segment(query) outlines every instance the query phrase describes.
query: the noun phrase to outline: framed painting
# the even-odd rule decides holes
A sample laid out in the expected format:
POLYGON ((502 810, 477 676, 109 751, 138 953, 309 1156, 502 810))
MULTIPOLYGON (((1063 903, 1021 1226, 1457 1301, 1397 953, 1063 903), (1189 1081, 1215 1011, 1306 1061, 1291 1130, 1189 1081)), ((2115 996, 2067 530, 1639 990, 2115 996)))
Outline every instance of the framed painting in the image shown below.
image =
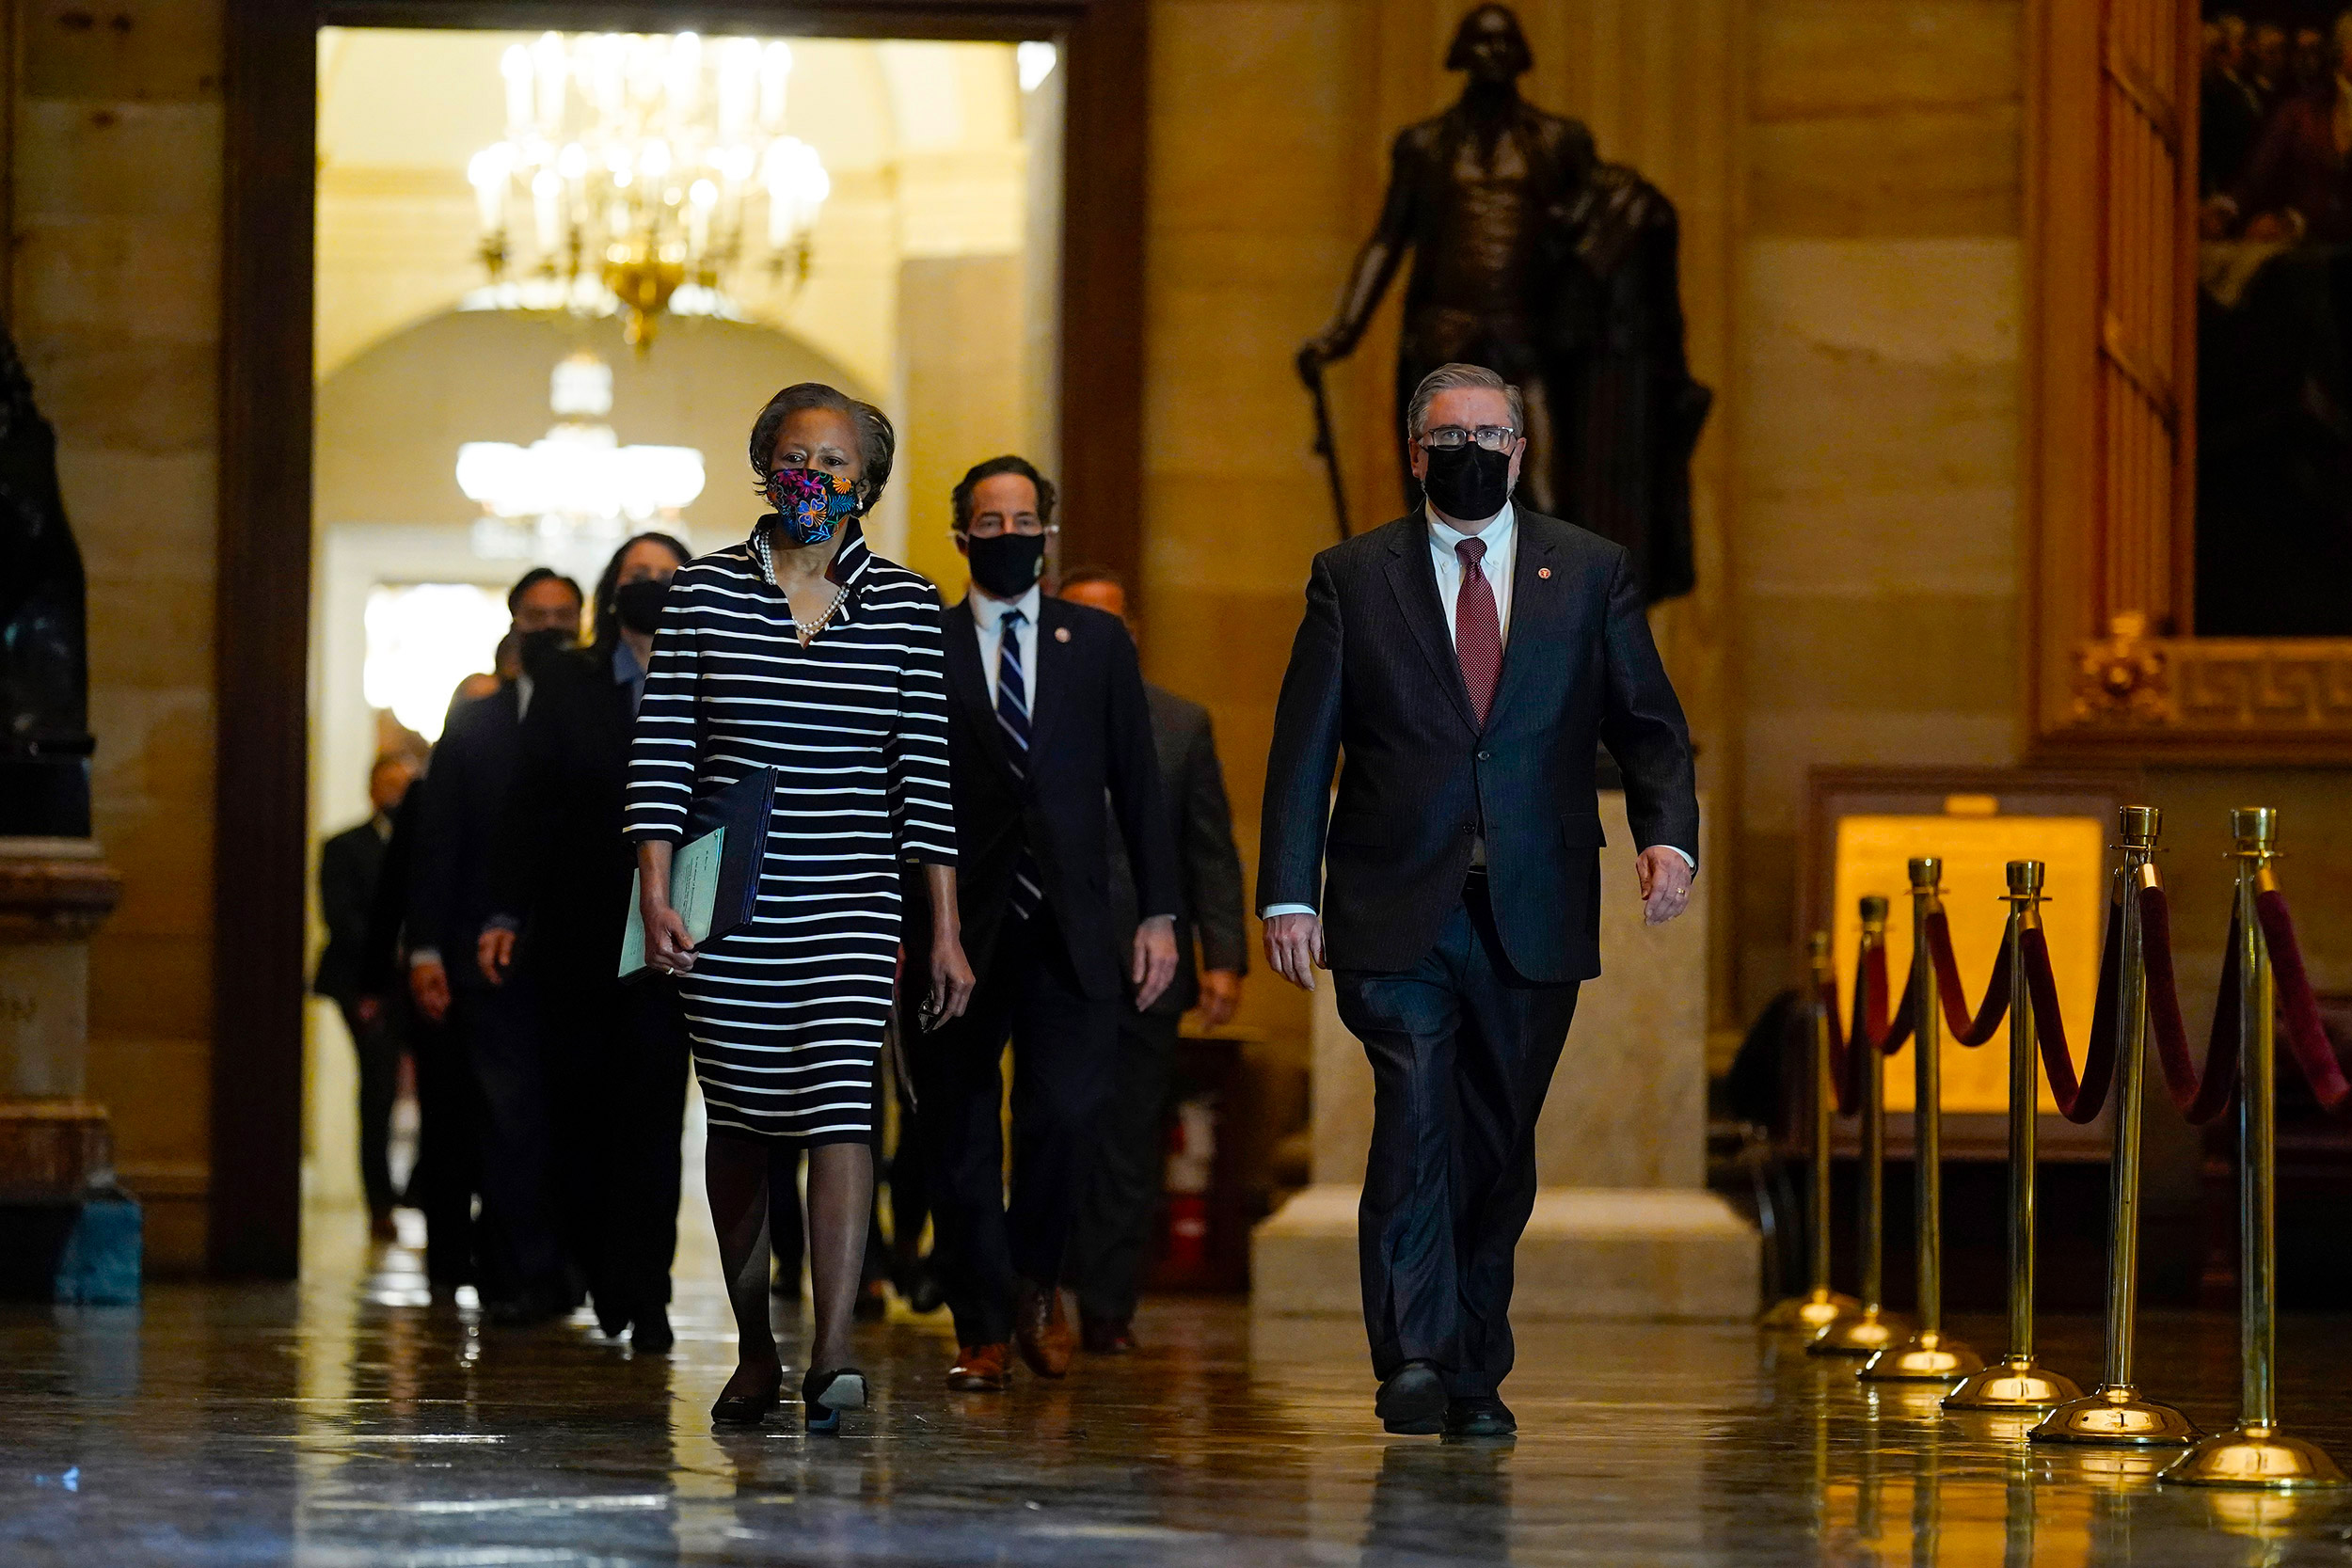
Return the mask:
POLYGON ((2234 763, 2352 761, 2352 23, 2317 0, 2035 0, 2030 13, 2027 154, 2029 641, 2027 705, 2035 756, 2234 763))

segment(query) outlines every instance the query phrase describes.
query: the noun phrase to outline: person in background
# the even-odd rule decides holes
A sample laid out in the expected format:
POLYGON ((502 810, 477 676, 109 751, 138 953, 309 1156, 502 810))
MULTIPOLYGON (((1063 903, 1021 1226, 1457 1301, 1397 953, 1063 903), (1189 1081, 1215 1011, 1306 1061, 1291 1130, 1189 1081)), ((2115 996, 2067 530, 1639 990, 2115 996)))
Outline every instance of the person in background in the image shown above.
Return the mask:
POLYGON ((392 1211, 399 1199, 388 1163, 390 1123, 405 1045, 398 1016, 387 1009, 383 996, 364 990, 362 972, 370 918, 395 813, 416 776, 407 757, 389 752, 374 759, 369 783, 370 818, 327 839, 322 847, 318 873, 320 907, 328 936, 314 975, 312 991, 336 1003, 352 1038, 358 1067, 358 1135, 360 1171, 373 1241, 396 1240, 392 1211))
POLYGON ((494 847, 502 829, 534 682, 529 672, 533 642, 549 653, 577 643, 582 603, 577 583, 542 566, 519 578, 507 598, 514 627, 525 646, 524 671, 485 698, 454 705, 435 754, 418 837, 408 920, 410 988, 420 1013, 432 1023, 448 1022, 473 1091, 484 1212, 477 1244, 479 1285, 493 1321, 519 1327, 566 1313, 578 1302, 551 1220, 548 1091, 534 999, 526 985, 490 986, 474 962, 481 934, 496 911, 492 888, 494 847))
MULTIPOLYGON (((1146 1009, 1165 991, 1175 972, 1176 859, 1135 645, 1115 616, 1041 594, 1055 490, 1027 460, 1007 455, 974 466, 952 492, 954 539, 969 560, 973 588, 945 621, 961 928, 977 982, 967 1016, 922 1034, 916 1007, 902 1004, 919 1129, 929 1148, 935 1264, 955 1320, 959 1354, 946 1377, 955 1390, 991 1393, 1008 1387, 1013 1346, 1040 1377, 1066 1376, 1075 1341, 1062 1306, 1069 1238, 1099 1149, 1100 1123, 1114 1084, 1122 993, 1146 1009), (1140 918, 1115 928, 1108 897, 1108 841, 1114 816, 1136 870, 1140 918), (1009 1201, 1004 1175, 1001 1061, 1009 1037, 1014 1055, 1009 1201)), ((909 920, 907 974, 919 977, 922 920, 909 920)))
MULTIPOLYGON (((1093 1354, 1124 1354, 1136 1348, 1132 1327, 1165 1165, 1167 1118, 1180 1020, 1195 1005, 1210 1028, 1229 1023, 1237 1006, 1248 954, 1242 868, 1232 833, 1230 807, 1207 709, 1147 681, 1145 692, 1177 853, 1179 889, 1174 931, 1178 966, 1173 983, 1148 1009, 1121 1012, 1118 1066, 1094 1176, 1072 1242, 1071 1279, 1079 1301, 1081 1345, 1093 1354)), ((1134 635, 1123 579, 1107 568, 1084 566, 1062 577, 1059 597, 1119 616, 1134 635)), ((1132 869, 1116 837, 1111 840, 1111 896, 1114 930, 1136 926, 1137 906, 1132 869)))
POLYGON ((742 541, 697 559, 676 576, 666 601, 628 762, 627 832, 636 843, 648 962, 674 974, 709 1118, 705 1182, 739 1337, 739 1364, 711 1411, 714 1424, 755 1425, 780 1403, 785 1372, 771 1329, 769 1236, 772 1216, 797 1200, 792 1173, 803 1151, 808 1161, 806 1218, 816 1327, 800 1391, 806 1430, 830 1433, 866 1401, 866 1377, 848 1356, 873 1195, 877 1078, 906 925, 899 868, 919 863, 930 918, 923 974, 930 1015, 953 1019, 968 1002, 972 981, 956 929, 956 830, 950 799, 939 594, 924 578, 872 554, 859 522, 885 490, 897 437, 882 411, 818 382, 783 388, 754 420, 748 461, 771 508, 742 541), (768 768, 770 831, 753 918, 697 945, 669 896, 674 851, 690 837, 694 806, 768 768))
POLYGON ((691 554, 679 539, 647 531, 621 545, 596 585, 593 642, 584 649, 527 646, 532 698, 519 729, 519 755, 493 863, 494 913, 479 937, 475 958, 484 983, 502 988, 519 961, 540 1007, 553 1128, 554 1211, 565 1253, 582 1269, 601 1330, 648 1353, 667 1353, 675 1339, 667 1317, 679 1202, 688 1048, 674 986, 655 978, 624 984, 616 965, 635 882, 635 855, 622 830, 630 738, 669 583, 691 554))

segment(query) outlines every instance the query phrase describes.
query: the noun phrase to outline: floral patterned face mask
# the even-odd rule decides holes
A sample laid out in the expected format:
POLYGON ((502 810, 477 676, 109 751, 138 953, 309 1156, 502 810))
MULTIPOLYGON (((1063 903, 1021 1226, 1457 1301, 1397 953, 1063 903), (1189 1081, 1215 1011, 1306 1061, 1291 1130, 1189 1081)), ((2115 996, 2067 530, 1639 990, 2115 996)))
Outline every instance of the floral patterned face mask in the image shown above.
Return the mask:
POLYGON ((788 547, 802 547, 831 540, 841 519, 857 515, 861 502, 851 480, 803 468, 779 469, 768 476, 766 495, 775 509, 775 530, 788 547))

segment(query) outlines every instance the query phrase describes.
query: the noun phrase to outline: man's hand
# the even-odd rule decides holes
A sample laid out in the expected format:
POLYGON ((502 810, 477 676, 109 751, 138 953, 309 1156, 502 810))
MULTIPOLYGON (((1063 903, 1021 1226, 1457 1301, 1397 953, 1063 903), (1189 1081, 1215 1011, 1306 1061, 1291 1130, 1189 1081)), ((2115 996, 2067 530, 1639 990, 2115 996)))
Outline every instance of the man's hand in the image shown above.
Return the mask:
POLYGON ((960 933, 953 929, 935 933, 930 955, 930 985, 926 1011, 931 1028, 947 1021, 963 1015, 968 1006, 977 980, 961 945, 960 933))
POLYGON ((355 999, 354 1012, 361 1025, 373 1028, 384 1018, 385 1004, 382 997, 372 994, 361 994, 355 999))
POLYGON ((1640 852, 1636 864, 1641 895, 1645 905, 1645 925, 1659 926, 1680 915, 1686 908, 1694 871, 1676 849, 1663 846, 1654 846, 1640 852))
POLYGON ((1311 913, 1287 913, 1273 916, 1263 922, 1263 943, 1269 964, 1290 982, 1311 992, 1315 989, 1313 969, 1327 967, 1323 928, 1318 915, 1311 913))
POLYGON ((1136 1009, 1139 1012, 1148 1009, 1165 991, 1174 976, 1177 958, 1173 935, 1173 916, 1163 915, 1148 918, 1139 924, 1135 933, 1131 978, 1136 989, 1136 1009))
POLYGON ((409 982, 412 997, 419 1010, 427 1021, 437 1025, 442 1022, 450 1006, 451 994, 446 969, 439 959, 423 959, 412 963, 409 972, 409 982))
POLYGON ((1199 1006, 1204 1023, 1211 1027, 1220 1027, 1231 1022, 1237 1008, 1241 986, 1241 976, 1232 970, 1210 969, 1200 974, 1199 1006))
POLYGON ((477 964, 485 978, 493 986, 502 985, 506 971, 511 964, 516 935, 512 929, 500 927, 485 928, 477 942, 477 964))

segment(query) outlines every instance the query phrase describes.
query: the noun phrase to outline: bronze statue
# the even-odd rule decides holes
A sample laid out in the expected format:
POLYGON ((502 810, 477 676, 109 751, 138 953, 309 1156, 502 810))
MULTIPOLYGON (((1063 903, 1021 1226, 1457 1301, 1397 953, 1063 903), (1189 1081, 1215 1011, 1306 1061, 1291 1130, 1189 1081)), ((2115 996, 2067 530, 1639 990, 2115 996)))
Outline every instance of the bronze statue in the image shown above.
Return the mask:
POLYGON ((84 570, 62 505, 56 467, 54 432, 34 404, 28 379, 11 340, 0 329, 0 835, 86 837, 90 833, 89 760, 93 747, 87 721, 87 656, 84 570))
MULTIPOLYGON (((1677 217, 1672 203, 1630 167, 1600 161, 1587 127, 1529 105, 1517 89, 1533 58, 1517 17, 1506 6, 1487 4, 1463 18, 1445 64, 1470 77, 1454 108, 1402 132, 1394 143, 1389 190, 1377 227, 1359 256, 1334 320, 1298 351, 1299 372, 1315 388, 1323 365, 1353 352, 1408 248, 1414 264, 1406 287, 1396 385, 1399 435, 1412 388, 1438 364, 1463 360, 1493 369, 1520 388, 1527 402, 1529 451, 1519 498, 1531 509, 1569 519, 1627 546, 1650 602, 1688 593, 1693 582, 1689 461, 1712 395, 1688 372, 1678 289, 1677 217)), ((1406 504, 1418 505, 1419 493, 1406 474, 1406 504)))

